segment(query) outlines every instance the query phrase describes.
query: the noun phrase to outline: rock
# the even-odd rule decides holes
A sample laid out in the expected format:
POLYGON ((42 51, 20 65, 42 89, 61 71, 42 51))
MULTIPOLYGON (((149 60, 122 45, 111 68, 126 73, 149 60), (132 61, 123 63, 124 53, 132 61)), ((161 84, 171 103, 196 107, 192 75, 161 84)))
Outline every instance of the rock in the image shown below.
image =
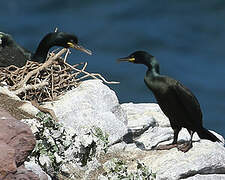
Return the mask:
POLYGON ((12 117, 8 112, 3 109, 0 109, 0 145, 1 149, 0 158, 1 163, 0 164, 0 179, 11 173, 15 173, 20 165, 22 165, 34 147, 36 142, 32 133, 30 129, 27 125, 12 117))
POLYGON ((25 168, 28 170, 32 171, 34 173, 38 176, 40 180, 51 180, 51 179, 41 168, 41 167, 33 162, 25 162, 24 165, 25 163, 25 168))
POLYGON ((42 169, 50 175, 53 179, 61 174, 67 175, 60 179, 65 179, 66 177, 70 179, 79 179, 80 176, 85 178, 86 174, 93 170, 98 168, 99 164, 97 159, 107 148, 108 140, 108 136, 99 128, 91 128, 85 127, 80 130, 78 134, 71 126, 70 128, 62 126, 62 123, 58 123, 53 120, 47 115, 39 114, 40 120, 32 119, 22 120, 30 125, 33 132, 36 136, 38 138, 36 147, 32 153, 36 155, 29 158, 29 163, 34 164, 38 162, 42 169), (81 174, 78 177, 77 174, 81 174))
POLYGON ((15 173, 17 171, 17 167, 15 161, 15 149, 8 145, 3 142, 0 142, 0 147, 1 151, 0 156, 0 179, 2 179, 7 176, 7 175, 11 173, 15 173))
POLYGON ((83 82, 76 88, 68 92, 57 101, 49 103, 44 107, 53 109, 59 121, 63 123, 65 127, 72 127, 76 132, 80 132, 82 127, 99 127, 103 131, 109 134, 109 141, 112 142, 116 140, 127 132, 126 121, 126 117, 120 106, 115 92, 111 90, 99 80, 88 80, 83 82))
MULTIPOLYGON (((173 138, 173 130, 169 127, 169 122, 166 116, 162 112, 157 104, 140 104, 126 103, 121 106, 127 114, 128 120, 128 124, 129 128, 134 128, 140 127, 139 121, 143 122, 143 118, 146 123, 150 123, 151 127, 134 143, 126 146, 124 154, 126 156, 132 157, 136 157, 147 166, 151 167, 153 171, 158 179, 176 179, 185 178, 199 174, 225 174, 225 154, 224 141, 223 137, 212 131, 223 143, 223 144, 216 142, 212 142, 208 140, 199 139, 197 133, 195 133, 194 138, 193 148, 186 153, 181 152, 174 148, 170 150, 158 151, 144 151, 150 149, 154 146, 162 143, 167 144, 171 142, 173 138)), ((182 129, 179 134, 178 141, 184 141, 189 140, 190 136, 186 129, 182 129)), ((141 125, 145 125, 142 122, 141 125)))
POLYGON ((35 115, 40 111, 29 102, 25 102, 20 106, 18 108, 32 116, 35 117, 35 115))
POLYGON ((0 85, 0 91, 1 93, 11 97, 12 99, 20 101, 20 98, 14 93, 7 88, 7 86, 6 86, 1 87, 0 85))
POLYGON ((40 120, 32 119, 23 120, 23 122, 29 124, 33 132, 39 139, 37 142, 37 147, 34 152, 40 156, 31 158, 32 162, 39 162, 41 167, 53 177, 60 173, 67 174, 71 173, 71 179, 76 178, 76 173, 73 177, 74 172, 80 171, 78 173, 85 177, 85 175, 92 170, 97 168, 99 164, 96 159, 101 153, 105 151, 107 144, 116 140, 122 136, 127 132, 126 121, 127 120, 125 114, 122 109, 114 92, 98 80, 89 80, 81 83, 79 87, 68 92, 57 101, 45 104, 45 107, 53 109, 59 121, 58 123, 54 123, 46 116, 39 115, 40 120), (49 150, 49 146, 58 148, 49 150))
POLYGON ((175 179, 186 178, 192 176, 196 174, 210 174, 225 173, 225 152, 224 147, 217 143, 213 143, 208 141, 205 142, 194 144, 192 149, 186 153, 181 152, 176 149, 172 149, 168 151, 157 152, 156 154, 150 154, 141 160, 147 165, 152 168, 152 169, 157 175, 159 179, 175 179))
POLYGON ((41 179, 37 176, 39 175, 34 174, 32 171, 28 170, 25 168, 23 167, 25 166, 21 166, 18 168, 17 169, 16 173, 11 174, 13 173, 7 175, 4 179, 5 180, 15 180, 13 179, 18 180, 44 180, 46 179, 41 179))
MULTIPOLYGON (((137 179, 146 178, 146 173, 153 178, 160 179, 175 179, 200 178, 200 176, 209 177, 214 176, 219 179, 218 174, 225 174, 225 154, 224 141, 223 137, 212 131, 223 143, 212 142, 208 140, 200 140, 195 132, 193 139, 194 140, 193 147, 186 153, 179 151, 175 148, 168 150, 161 151, 151 150, 151 148, 160 144, 166 144, 171 142, 173 138, 173 131, 170 126, 169 120, 163 113, 157 104, 151 103, 142 103, 138 104, 130 103, 119 104, 118 100, 114 92, 97 80, 89 80, 81 83, 79 87, 68 92, 57 101, 45 104, 45 107, 53 109, 59 121, 58 123, 53 121, 46 115, 38 115, 40 120, 35 119, 23 120, 31 126, 32 131, 40 138, 37 142, 38 146, 35 151, 40 157, 31 157, 32 161, 41 162, 43 170, 53 177, 61 174, 63 179, 107 179, 106 173, 113 179, 120 179, 125 176, 134 177, 137 179), (136 131, 142 130, 146 125, 148 128, 128 143, 122 141, 124 136, 130 133, 132 138, 136 131), (104 168, 104 164, 109 165, 114 164, 113 173, 110 167, 104 168), (114 143, 116 141, 115 146, 107 147, 108 143, 114 143), (116 157, 118 159, 112 163, 107 163, 116 157), (105 168, 110 172, 105 172, 105 168)), ((182 129, 179 135, 178 141, 184 141, 189 140, 190 136, 186 129, 182 129)))
POLYGON ((171 127, 168 119, 163 113, 158 104, 152 103, 140 103, 136 104, 132 103, 122 103, 121 106, 126 114, 127 116, 128 121, 128 125, 127 126, 132 129, 133 128, 142 128, 143 125, 149 124, 152 126, 171 127))
POLYGON ((0 87, 0 108, 4 109, 8 112, 14 117, 17 119, 33 118, 39 111, 33 106, 32 106, 30 102, 25 101, 21 101, 18 96, 14 95, 15 94, 11 92, 8 94, 6 93, 10 91, 5 87, 0 87))
POLYGON ((206 175, 202 175, 198 174, 194 176, 189 178, 185 178, 188 180, 221 180, 225 179, 225 174, 220 174, 206 175))

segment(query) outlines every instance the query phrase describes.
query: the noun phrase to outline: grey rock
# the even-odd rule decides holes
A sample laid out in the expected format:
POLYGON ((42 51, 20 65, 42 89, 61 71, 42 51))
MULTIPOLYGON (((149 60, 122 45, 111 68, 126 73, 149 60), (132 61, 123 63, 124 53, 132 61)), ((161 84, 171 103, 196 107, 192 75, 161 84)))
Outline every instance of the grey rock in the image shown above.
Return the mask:
POLYGON ((26 169, 31 171, 37 175, 38 175, 39 179, 42 180, 51 180, 50 176, 49 176, 42 170, 40 166, 33 162, 25 162, 24 164, 26 169))
POLYGON ((218 174, 206 175, 202 174, 204 175, 198 174, 192 177, 186 178, 188 180, 224 180, 225 178, 225 174, 218 174))
POLYGON ((105 132, 109 134, 109 141, 112 142, 125 134, 127 131, 126 123, 127 123, 125 114, 120 106, 115 92, 111 90, 106 86, 99 80, 88 80, 83 82, 76 88, 68 92, 57 101, 50 103, 46 104, 45 107, 53 109, 59 121, 63 123, 65 127, 72 127, 76 132, 80 132, 82 127, 93 127, 93 126, 101 128, 105 132))
MULTIPOLYGON (((160 109, 157 104, 139 104, 128 103, 122 104, 123 110, 127 113, 128 121, 128 125, 133 125, 128 128, 136 128, 140 127, 140 124, 144 126, 143 120, 151 124, 150 128, 136 140, 136 143, 128 145, 124 148, 126 152, 127 151, 135 154, 134 156, 142 157, 138 160, 145 163, 148 166, 152 168, 153 172, 155 172, 157 176, 157 179, 176 179, 185 178, 199 174, 225 174, 225 154, 224 141, 223 137, 212 131, 223 143, 212 142, 208 140, 199 139, 198 135, 195 132, 194 139, 193 148, 186 153, 181 152, 174 148, 170 150, 158 151, 154 150, 150 150, 153 146, 160 144, 167 144, 171 142, 173 138, 173 132, 171 127, 169 127, 169 122, 167 118, 160 109), (136 149, 143 149, 141 151, 136 149)), ((185 141, 189 140, 190 136, 186 129, 182 129, 179 135, 178 141, 185 141)))
MULTIPOLYGON (((195 178, 200 179, 203 177, 209 178, 214 177, 224 177, 219 174, 225 174, 225 155, 224 140, 222 136, 212 131, 223 143, 216 143, 206 140, 200 140, 195 132, 193 139, 193 148, 186 153, 179 151, 175 148, 168 150, 158 151, 150 149, 160 144, 167 144, 173 141, 173 132, 168 119, 163 113, 157 104, 151 103, 142 103, 138 104, 130 103, 119 104, 118 100, 114 92, 111 90, 100 81, 96 80, 89 80, 81 83, 79 87, 68 92, 57 101, 45 104, 45 107, 53 109, 59 121, 63 126, 59 128, 59 133, 52 130, 46 129, 43 135, 47 138, 46 142, 50 144, 58 141, 56 138, 60 136, 65 137, 64 144, 69 147, 65 150, 63 146, 58 149, 62 149, 54 154, 57 162, 62 162, 61 171, 71 175, 72 179, 80 179, 77 177, 83 177, 83 179, 97 179, 101 177, 102 170, 97 171, 103 164, 114 157, 121 158, 124 162, 127 169, 127 173, 137 167, 136 159, 145 165, 147 170, 149 167, 156 175, 156 179, 168 179, 170 180, 195 178), (109 143, 113 144, 108 150, 106 154, 102 153, 105 149, 105 142, 100 140, 99 137, 93 136, 92 130, 96 133, 93 127, 97 127, 109 135, 109 143), (86 156, 86 152, 94 152, 95 149, 95 154, 89 160, 82 164, 81 159, 86 156), (133 141, 125 143, 123 137, 131 134, 130 138, 134 138, 133 141), (89 148, 94 144, 95 148, 93 149, 89 148), (133 136, 138 133, 138 136, 133 136), (136 132, 143 132, 141 134, 136 132)), ((178 141, 185 141, 189 140, 190 136, 186 129, 182 129, 179 135, 178 141)), ((34 120, 28 122, 33 132, 39 133, 38 127, 41 126, 40 122, 34 120)), ((42 158, 43 162, 51 163, 48 157, 44 156, 42 158)))
POLYGON ((4 179, 5 180, 40 180, 40 178, 33 172, 29 170, 27 170, 23 165, 19 167, 18 167, 16 172, 15 173, 11 173, 7 175, 4 179))

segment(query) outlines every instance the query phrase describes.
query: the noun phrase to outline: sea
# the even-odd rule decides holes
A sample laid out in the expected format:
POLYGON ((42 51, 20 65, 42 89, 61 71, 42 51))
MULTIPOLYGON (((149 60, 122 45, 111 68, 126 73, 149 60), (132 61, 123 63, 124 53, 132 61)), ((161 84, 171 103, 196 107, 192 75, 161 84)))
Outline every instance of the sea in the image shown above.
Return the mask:
POLYGON ((161 74, 169 76, 178 80, 195 94, 200 103, 203 114, 203 123, 206 128, 217 132, 225 137, 225 0, 219 0, 128 0, 100 0, 96 1, 90 0, 37 0, 33 1, 23 0, 1 0, 0 9, 0 31, 11 34, 16 41, 22 46, 34 52, 41 39, 46 33, 54 31, 56 29, 77 35, 81 45, 93 51, 92 57, 72 49, 67 61, 72 64, 81 62, 88 62, 87 71, 101 74, 109 81, 120 81, 119 85, 109 85, 117 94, 120 103, 125 103, 129 102, 140 103, 156 102, 153 95, 145 85, 143 80, 146 72, 146 67, 142 65, 135 65, 131 63, 117 63, 116 59, 126 56, 137 50, 144 50, 155 56, 160 64, 160 68, 161 74))

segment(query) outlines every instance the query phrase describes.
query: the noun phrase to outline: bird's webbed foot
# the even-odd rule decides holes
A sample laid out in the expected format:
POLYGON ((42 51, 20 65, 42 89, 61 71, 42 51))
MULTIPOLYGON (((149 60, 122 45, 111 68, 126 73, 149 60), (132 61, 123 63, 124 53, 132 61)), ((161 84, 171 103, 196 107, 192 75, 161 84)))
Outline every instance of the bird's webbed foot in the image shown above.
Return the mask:
POLYGON ((187 152, 188 151, 193 147, 192 142, 188 142, 184 143, 178 146, 177 147, 178 150, 183 152, 187 152))
POLYGON ((173 148, 178 146, 178 143, 170 143, 172 144, 160 145, 154 148, 154 150, 169 150, 173 148))

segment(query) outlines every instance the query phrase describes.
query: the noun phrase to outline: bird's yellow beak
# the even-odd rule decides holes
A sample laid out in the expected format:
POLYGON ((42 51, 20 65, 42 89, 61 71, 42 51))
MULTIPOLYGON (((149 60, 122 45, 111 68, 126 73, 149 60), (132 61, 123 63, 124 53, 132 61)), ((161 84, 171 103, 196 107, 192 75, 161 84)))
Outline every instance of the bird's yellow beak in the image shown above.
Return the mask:
POLYGON ((120 58, 116 61, 120 62, 124 61, 129 62, 135 62, 135 58, 134 57, 130 58, 128 57, 124 57, 126 58, 120 58))
POLYGON ((90 50, 83 48, 85 47, 80 46, 77 44, 71 42, 67 42, 67 45, 71 48, 73 48, 84 52, 90 55, 92 55, 92 52, 90 50))

